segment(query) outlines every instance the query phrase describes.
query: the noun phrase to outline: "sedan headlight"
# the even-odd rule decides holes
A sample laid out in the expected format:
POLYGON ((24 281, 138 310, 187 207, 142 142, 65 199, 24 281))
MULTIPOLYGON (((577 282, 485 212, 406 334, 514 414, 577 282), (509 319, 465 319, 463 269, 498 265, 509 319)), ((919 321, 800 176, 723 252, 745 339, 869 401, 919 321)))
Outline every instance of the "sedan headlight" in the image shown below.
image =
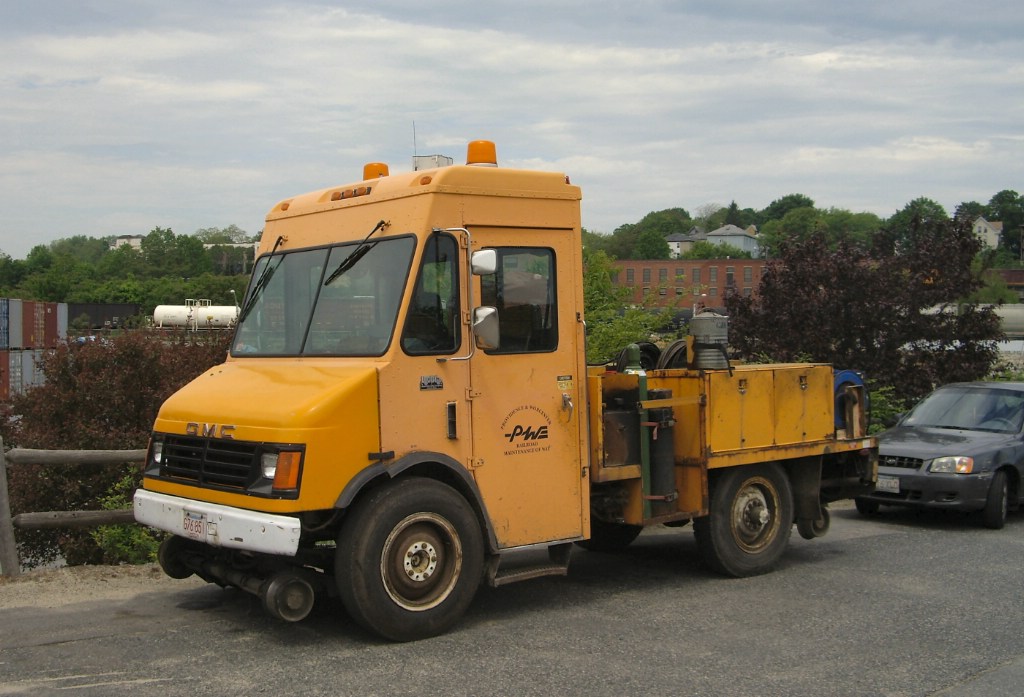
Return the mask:
POLYGON ((969 474, 973 472, 973 468, 974 462, 973 458, 964 456, 946 456, 934 459, 929 466, 929 471, 936 473, 944 473, 969 474))

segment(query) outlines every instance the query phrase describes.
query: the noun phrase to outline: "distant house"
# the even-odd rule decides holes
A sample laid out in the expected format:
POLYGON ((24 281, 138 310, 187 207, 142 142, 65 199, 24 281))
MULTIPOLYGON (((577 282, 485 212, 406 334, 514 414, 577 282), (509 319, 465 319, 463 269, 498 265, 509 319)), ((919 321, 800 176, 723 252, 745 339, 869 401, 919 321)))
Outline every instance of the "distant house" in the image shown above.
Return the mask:
POLYGON ((707 233, 701 228, 694 226, 686 233, 674 233, 665 237, 670 249, 670 258, 677 259, 690 250, 697 241, 705 241, 707 237, 707 233))
POLYGON ((124 245, 128 245, 134 249, 141 250, 141 243, 144 237, 141 235, 120 235, 115 238, 111 244, 111 249, 115 249, 124 245))
POLYGON ((669 235, 665 238, 670 250, 670 258, 676 259, 680 257, 684 251, 683 246, 688 240, 688 236, 682 233, 674 233, 669 235))
POLYGON ((760 258, 760 245, 755 232, 757 228, 742 229, 735 225, 729 224, 707 233, 707 241, 712 244, 728 244, 741 250, 750 253, 753 258, 760 258))
POLYGON ((986 248, 995 249, 998 247, 1003 229, 1003 223, 1000 221, 991 222, 980 216, 973 222, 973 232, 982 242, 986 248))

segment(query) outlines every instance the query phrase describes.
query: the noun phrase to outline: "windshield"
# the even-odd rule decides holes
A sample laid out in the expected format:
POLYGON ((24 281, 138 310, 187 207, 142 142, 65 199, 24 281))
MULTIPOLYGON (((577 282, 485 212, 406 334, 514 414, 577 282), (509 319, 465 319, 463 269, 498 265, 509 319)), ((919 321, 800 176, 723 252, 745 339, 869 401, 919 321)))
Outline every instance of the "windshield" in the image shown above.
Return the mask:
POLYGON ((1020 432, 1024 418, 1024 392, 983 386, 943 387, 933 393, 917 405, 902 422, 901 426, 920 426, 998 432, 1020 432))
POLYGON ((247 311, 240 320, 232 349, 232 356, 293 356, 298 355, 381 356, 390 345, 400 302, 408 275, 415 241, 411 236, 375 240, 367 244, 354 243, 260 257, 254 269, 253 280, 245 305, 247 311))

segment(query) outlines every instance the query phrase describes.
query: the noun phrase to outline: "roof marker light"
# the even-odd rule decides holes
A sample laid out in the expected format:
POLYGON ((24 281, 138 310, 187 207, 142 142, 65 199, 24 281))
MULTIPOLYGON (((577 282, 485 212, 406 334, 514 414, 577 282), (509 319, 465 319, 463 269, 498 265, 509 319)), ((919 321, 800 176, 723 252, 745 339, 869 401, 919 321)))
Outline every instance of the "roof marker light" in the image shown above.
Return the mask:
POLYGON ((364 164, 363 173, 363 179, 366 180, 389 176, 389 168, 386 163, 378 162, 364 164))
POLYGON ((497 167, 496 148, 494 142, 485 140, 477 140, 469 143, 467 150, 467 165, 497 167))

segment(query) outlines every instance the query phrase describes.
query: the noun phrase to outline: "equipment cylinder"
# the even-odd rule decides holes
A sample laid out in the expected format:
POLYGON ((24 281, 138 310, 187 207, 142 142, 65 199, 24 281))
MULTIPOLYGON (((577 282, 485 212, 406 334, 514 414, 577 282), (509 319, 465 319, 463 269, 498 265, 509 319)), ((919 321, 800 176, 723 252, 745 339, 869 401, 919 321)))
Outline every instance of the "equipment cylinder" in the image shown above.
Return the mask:
POLYGON ((693 367, 697 369, 725 369, 730 368, 726 351, 728 342, 728 317, 712 311, 705 310, 691 319, 689 332, 693 339, 693 367))
MULTIPOLYGON (((650 493, 653 503, 653 508, 656 515, 670 513, 676 510, 675 501, 677 497, 674 450, 674 427, 675 423, 671 407, 649 409, 648 416, 650 422, 657 425, 651 428, 650 459, 650 493)), ((672 391, 668 389, 653 389, 648 391, 648 398, 652 400, 672 398, 672 391)))

